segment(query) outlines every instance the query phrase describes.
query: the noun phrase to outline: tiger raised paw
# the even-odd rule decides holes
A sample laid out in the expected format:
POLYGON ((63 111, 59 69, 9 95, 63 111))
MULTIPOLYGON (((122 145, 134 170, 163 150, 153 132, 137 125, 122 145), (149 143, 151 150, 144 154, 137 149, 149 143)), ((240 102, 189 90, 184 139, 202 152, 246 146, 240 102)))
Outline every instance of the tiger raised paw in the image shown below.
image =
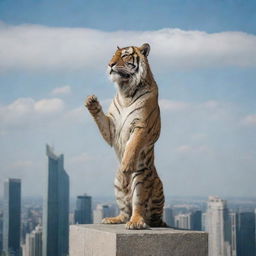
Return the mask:
POLYGON ((84 103, 85 107, 89 110, 92 115, 94 115, 98 113, 101 109, 101 105, 100 105, 96 96, 94 95, 90 96, 88 96, 84 103))

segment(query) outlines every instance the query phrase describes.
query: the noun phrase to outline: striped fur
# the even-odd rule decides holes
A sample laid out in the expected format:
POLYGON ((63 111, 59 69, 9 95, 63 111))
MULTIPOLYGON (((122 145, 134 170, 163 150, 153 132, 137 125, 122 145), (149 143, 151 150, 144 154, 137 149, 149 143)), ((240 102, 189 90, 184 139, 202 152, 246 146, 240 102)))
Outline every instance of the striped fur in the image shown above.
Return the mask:
POLYGON ((120 167, 116 175, 114 183, 116 198, 120 211, 119 216, 110 218, 103 219, 102 223, 126 223, 126 229, 143 229, 149 226, 165 226, 162 217, 164 202, 164 198, 162 182, 158 176, 154 163, 154 145, 160 134, 160 112, 158 104, 158 88, 150 69, 147 58, 150 48, 149 44, 145 44, 140 47, 134 47, 118 48, 108 66, 108 70, 111 80, 117 85, 117 93, 110 106, 108 114, 104 114, 101 106, 95 96, 89 96, 86 101, 85 105, 93 116, 103 137, 109 145, 113 146, 120 162, 120 167))

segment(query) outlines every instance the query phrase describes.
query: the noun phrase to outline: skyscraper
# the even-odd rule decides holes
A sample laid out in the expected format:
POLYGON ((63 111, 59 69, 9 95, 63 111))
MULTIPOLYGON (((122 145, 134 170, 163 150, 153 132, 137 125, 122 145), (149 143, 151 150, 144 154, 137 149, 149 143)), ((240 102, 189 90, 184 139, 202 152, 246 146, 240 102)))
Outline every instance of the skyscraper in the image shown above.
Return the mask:
POLYGON ((230 249, 231 251, 229 237, 230 232, 229 217, 228 212, 227 205, 226 201, 216 196, 210 196, 208 200, 208 205, 206 215, 206 230, 209 234, 209 243, 208 241, 209 249, 209 256, 226 256, 230 255, 230 249))
POLYGON ((227 246, 227 250, 228 256, 237 256, 237 213, 235 212, 229 212, 229 215, 227 227, 227 232, 226 237, 229 242, 229 246, 227 246))
POLYGON ((203 214, 202 212, 202 217, 201 221, 202 225, 202 231, 206 231, 206 219, 207 215, 205 211, 203 214))
POLYGON ((255 213, 253 212, 240 212, 239 214, 238 212, 237 225, 237 256, 255 256, 255 213))
POLYGON ((81 196, 77 196, 75 214, 74 219, 75 217, 75 224, 92 224, 92 203, 91 196, 83 195, 79 195, 81 196))
POLYGON ((95 207, 97 208, 93 211, 93 222, 94 224, 101 223, 102 219, 106 217, 111 217, 114 215, 111 215, 111 209, 109 205, 99 204, 95 207))
POLYGON ((179 214, 175 216, 175 225, 177 228, 184 229, 191 229, 191 214, 189 213, 187 214, 179 214))
POLYGON ((44 202, 43 217, 43 256, 64 256, 68 255, 69 243, 69 177, 64 168, 64 157, 62 153, 60 156, 55 155, 51 147, 47 145, 46 147, 46 151, 48 158, 48 173, 46 191, 44 202))
POLYGON ((191 215, 191 228, 192 230, 196 230, 198 231, 202 230, 202 211, 198 210, 196 210, 192 212, 191 215))
POLYGON ((28 234, 26 234, 26 238, 25 251, 23 256, 42 256, 42 227, 40 226, 36 226, 35 230, 28 234))
POLYGON ((4 184, 4 201, 3 224, 3 250, 6 255, 15 256, 20 256, 21 252, 20 243, 21 216, 21 179, 8 179, 4 184))
POLYGON ((166 223, 168 226, 173 227, 174 227, 174 220, 173 211, 171 207, 164 207, 163 212, 163 219, 166 223))

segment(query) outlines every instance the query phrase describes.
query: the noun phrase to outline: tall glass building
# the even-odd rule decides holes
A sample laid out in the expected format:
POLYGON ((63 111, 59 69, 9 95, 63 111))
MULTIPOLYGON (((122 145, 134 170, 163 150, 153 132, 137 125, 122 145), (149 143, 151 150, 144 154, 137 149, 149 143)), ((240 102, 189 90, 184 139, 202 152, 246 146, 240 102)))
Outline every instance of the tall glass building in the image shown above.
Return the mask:
POLYGON ((76 204, 75 217, 75 224, 91 224, 93 223, 92 218, 92 201, 91 196, 85 195, 80 195, 82 196, 77 196, 76 204))
POLYGON ((21 179, 8 179, 4 184, 4 200, 3 223, 3 250, 5 255, 16 256, 21 256, 20 240, 21 218, 21 179))
POLYGON ((202 211, 198 210, 196 210, 192 212, 191 215, 191 229, 194 230, 201 231, 202 229, 202 211))
POLYGON ((69 249, 69 177, 64 168, 64 157, 62 153, 60 156, 55 155, 51 147, 47 145, 46 148, 46 153, 48 157, 48 170, 47 183, 44 201, 43 216, 43 256, 67 256, 69 249))
POLYGON ((256 248, 255 241, 255 213, 253 212, 240 212, 239 214, 238 212, 237 225, 237 256, 254 256, 256 255, 255 246, 256 248))

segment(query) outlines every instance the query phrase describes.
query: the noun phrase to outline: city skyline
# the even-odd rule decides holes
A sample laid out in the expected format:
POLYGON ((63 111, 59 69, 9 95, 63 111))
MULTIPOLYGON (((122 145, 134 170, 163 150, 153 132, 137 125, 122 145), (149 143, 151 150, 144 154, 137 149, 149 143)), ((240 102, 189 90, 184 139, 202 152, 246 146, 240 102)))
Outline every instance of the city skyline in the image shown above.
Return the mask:
MULTIPOLYGON (((218 197, 213 196, 209 196, 208 203, 208 207, 206 207, 208 201, 204 201, 200 203, 198 201, 177 199, 171 205, 167 205, 165 209, 165 220, 169 223, 174 223, 170 225, 178 229, 199 230, 206 230, 210 232, 211 236, 209 234, 209 243, 215 237, 217 246, 219 249, 219 254, 213 253, 214 256, 220 255, 223 256, 252 256, 255 248, 255 211, 256 207, 255 203, 251 205, 250 209, 244 206, 238 201, 235 209, 227 205, 228 202, 218 197), (216 236, 211 233, 213 232, 220 235, 216 236), (206 219, 206 227, 205 224, 205 217, 206 219)), ((38 254, 33 254, 35 250, 40 250, 42 241, 42 230, 40 226, 41 221, 39 219, 34 228, 25 232, 26 238, 22 243, 22 246, 25 256, 33 256, 38 254)), ((94 216, 93 223, 99 223, 104 216, 112 216, 117 214, 117 205, 109 201, 98 201, 95 205, 95 198, 92 198, 94 202, 94 216)), ((33 200, 30 205, 27 200, 25 209, 32 210, 38 217, 38 204, 34 205, 33 200)), ((75 214, 76 209, 74 208, 69 210, 70 216, 69 221, 70 225, 74 224, 75 214)), ((22 222, 26 227, 30 222, 32 220, 23 215, 22 222)), ((0 213, 1 211, 1 204, 0 206, 0 213)))
MULTIPOLYGON (((159 98, 162 121, 162 129, 160 138, 156 145, 156 165, 164 185, 165 195, 198 196, 218 195, 222 197, 255 197, 256 161, 256 100, 255 72, 256 62, 256 19, 253 11, 256 7, 255 2, 250 0, 245 2, 239 0, 229 1, 163 1, 134 1, 118 3, 112 0, 106 4, 95 1, 86 4, 82 1, 68 2, 47 0, 38 2, 27 0, 21 2, 8 0, 0 2, 0 46, 3 51, 0 57, 0 163, 0 184, 9 177, 16 177, 23 180, 22 193, 26 196, 43 196, 45 161, 43 148, 46 142, 65 153, 66 168, 70 177, 70 195, 75 196, 86 192, 93 196, 114 196, 113 179, 117 166, 117 162, 113 149, 104 144, 91 118, 83 106, 83 102, 87 95, 96 94, 103 104, 104 111, 107 111, 109 104, 115 93, 115 88, 106 75, 106 66, 117 46, 138 45, 147 42, 151 45, 149 60, 155 78, 159 86, 159 98), (123 9, 137 5, 130 15, 124 14, 123 9)), ((0 190, 0 199, 4 191, 0 190)))

